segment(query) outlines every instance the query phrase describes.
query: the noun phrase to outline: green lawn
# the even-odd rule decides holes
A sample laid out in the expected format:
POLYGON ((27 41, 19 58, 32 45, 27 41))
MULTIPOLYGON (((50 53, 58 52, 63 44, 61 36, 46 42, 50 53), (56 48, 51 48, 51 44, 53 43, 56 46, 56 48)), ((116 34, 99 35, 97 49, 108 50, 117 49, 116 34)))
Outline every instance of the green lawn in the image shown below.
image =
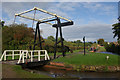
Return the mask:
POLYGON ((120 58, 120 56, 109 54, 95 53, 88 53, 90 54, 86 54, 85 56, 82 54, 76 54, 64 57, 63 57, 53 60, 53 62, 62 62, 68 64, 84 65, 107 65, 105 66, 112 65, 118 65, 118 58, 120 58), (110 57, 109 60, 106 60, 106 56, 109 56, 110 57))
MULTIPOLYGON (((63 55, 61 54, 63 53, 59 52, 55 54, 58 56, 59 55, 63 55)), ((49 53, 48 52, 49 56, 54 56, 54 53, 49 53)), ((81 50, 75 50, 72 52, 76 53, 74 52, 79 52, 81 50)), ((64 54, 71 54, 71 52, 67 52, 64 54)))

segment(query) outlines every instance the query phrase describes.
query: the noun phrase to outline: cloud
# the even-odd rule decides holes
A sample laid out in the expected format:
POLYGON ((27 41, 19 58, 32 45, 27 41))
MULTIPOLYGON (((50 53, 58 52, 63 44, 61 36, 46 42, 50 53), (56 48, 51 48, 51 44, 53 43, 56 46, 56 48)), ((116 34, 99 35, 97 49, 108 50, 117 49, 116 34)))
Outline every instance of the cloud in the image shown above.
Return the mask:
POLYGON ((31 0, 2 0, 2 2, 118 2, 120 0, 41 0, 37 1, 39 0, 33 0, 35 1, 31 0))
POLYGON ((101 8, 102 5, 100 4, 95 3, 91 2, 86 2, 81 4, 84 6, 82 7, 90 9, 94 11, 95 11, 100 8, 101 8))
MULTIPOLYGON (((30 9, 34 7, 35 6, 46 10, 50 12, 52 12, 69 19, 71 19, 75 16, 69 17, 70 13, 74 12, 76 9, 83 5, 86 8, 90 9, 90 12, 92 9, 94 13, 95 10, 104 10, 105 7, 106 12, 112 11, 111 10, 115 7, 109 7, 109 6, 98 3, 92 3, 90 2, 85 4, 84 2, 82 5, 78 3, 61 3, 63 2, 57 3, 40 3, 42 2, 36 3, 28 3, 30 2, 24 3, 10 3, 4 2, 2 7, 3 11, 3 19, 7 20, 6 21, 6 25, 7 24, 13 23, 12 22, 14 18, 14 14, 17 13, 25 11, 30 9), (104 9, 103 7, 104 5, 104 9), (69 11, 69 15, 68 13, 69 11)), ((115 39, 113 39, 112 27, 111 24, 107 24, 95 19, 96 18, 91 18, 89 22, 86 24, 81 24, 78 22, 86 22, 86 20, 82 19, 75 19, 75 23, 77 23, 77 24, 63 28, 63 36, 65 39, 66 40, 75 40, 80 39, 80 40, 84 37, 82 36, 86 36, 87 41, 95 41, 100 38, 104 38, 107 41, 115 41, 115 39)), ((50 26, 52 25, 48 25, 40 24, 40 28, 41 28, 43 32, 42 34, 44 38, 46 38, 51 35, 54 36, 55 36, 55 29, 50 26)), ((23 18, 19 18, 19 16, 16 21, 16 22, 21 23, 25 23, 30 24, 29 27, 32 25, 32 20, 28 20, 23 18)), ((35 17, 38 19, 42 17, 49 17, 39 12, 36 15, 39 17, 35 17)), ((33 17, 33 13, 35 12, 32 12, 25 15, 28 16, 33 17)), ((103 13, 102 11, 101 13, 103 13)))
POLYGON ((96 23, 92 24, 93 23, 79 26, 75 25, 71 27, 67 27, 63 29, 65 30, 63 30, 65 39, 69 40, 73 40, 82 39, 83 36, 86 36, 87 40, 88 41, 92 41, 90 40, 95 41, 100 38, 103 38, 107 41, 113 41, 116 39, 113 39, 112 27, 111 24, 107 24, 99 23, 100 22, 96 23))
POLYGON ((75 9, 75 7, 79 7, 79 3, 73 2, 74 3, 66 2, 60 2, 60 3, 56 5, 56 7, 65 11, 74 11, 75 9))
MULTIPOLYGON (((6 22, 5 24, 9 24, 11 22, 11 19, 13 22, 15 14, 16 13, 18 13, 31 9, 36 6, 37 7, 43 8, 47 8, 46 5, 48 6, 50 5, 46 2, 38 2, 40 3, 34 2, 36 3, 32 2, 33 3, 29 2, 19 2, 21 3, 15 2, 10 2, 12 3, 8 2, 3 2, 2 5, 2 11, 3 15, 2 16, 6 22), (6 21, 9 20, 10 20, 10 21, 6 21)), ((16 21, 20 21, 17 23, 23 23, 24 21, 24 23, 28 22, 27 24, 31 24, 29 23, 32 21, 25 19, 17 17, 16 21), (27 21, 31 21, 29 22, 27 21), (18 20, 19 19, 21 20, 18 20)), ((26 15, 29 17, 33 17, 34 10, 32 13, 31 11, 28 15, 26 12, 25 16, 26 15)), ((42 14, 40 15, 36 18, 41 18, 39 17, 44 16, 42 14)), ((37 16, 40 12, 36 14, 37 16)))
MULTIPOLYGON (((79 25, 75 25, 64 27, 62 29, 64 39, 69 41, 80 40, 82 41, 84 35, 85 37, 86 35, 86 41, 97 41, 97 39, 102 38, 106 39, 104 40, 106 41, 110 41, 108 42, 115 41, 117 40, 115 39, 113 39, 112 26, 111 24, 107 24, 99 22, 93 23, 92 22, 89 24, 79 25)), ((41 26, 42 34, 43 37, 46 38, 49 36, 51 36, 51 35, 55 37, 55 32, 56 34, 55 30, 56 32, 55 28, 53 28, 49 25, 39 25, 41 26)))
POLYGON ((97 14, 102 15, 106 15, 104 14, 109 15, 114 14, 116 12, 114 10, 116 6, 111 5, 107 4, 103 4, 99 2, 100 3, 96 2, 86 2, 84 3, 85 2, 81 3, 83 7, 88 9, 90 11, 94 12, 94 14, 97 12, 101 12, 97 14))
MULTIPOLYGON (((3 14, 4 12, 3 16, 5 20, 6 21, 7 21, 5 24, 7 23, 7 24, 11 22, 11 21, 8 22, 7 20, 12 20, 13 22, 15 13, 19 13, 30 9, 34 7, 42 8, 43 9, 53 13, 57 13, 56 14, 67 18, 70 19, 69 15, 64 11, 67 11, 65 10, 70 11, 75 9, 73 8, 76 4, 77 7, 78 3, 73 3, 69 4, 61 3, 56 4, 54 3, 40 2, 36 3, 38 2, 31 2, 33 3, 29 2, 19 2, 21 3, 15 2, 10 2, 12 3, 8 2, 3 2, 2 8, 3 10, 3 14), (63 5, 67 6, 65 8, 60 6, 65 6, 63 5), (7 18, 9 19, 6 19, 7 18)), ((36 19, 40 19, 50 17, 50 15, 46 15, 46 14, 39 11, 37 11, 36 14, 37 18, 36 16, 36 19)), ((24 14, 22 15, 25 15, 29 17, 32 17, 33 18, 34 11, 32 11, 32 12, 24 14)), ((17 23, 21 23, 26 22, 24 23, 28 22, 28 23, 27 24, 31 23, 29 22, 25 18, 25 20, 18 18, 21 19, 17 21, 20 21, 17 23)))

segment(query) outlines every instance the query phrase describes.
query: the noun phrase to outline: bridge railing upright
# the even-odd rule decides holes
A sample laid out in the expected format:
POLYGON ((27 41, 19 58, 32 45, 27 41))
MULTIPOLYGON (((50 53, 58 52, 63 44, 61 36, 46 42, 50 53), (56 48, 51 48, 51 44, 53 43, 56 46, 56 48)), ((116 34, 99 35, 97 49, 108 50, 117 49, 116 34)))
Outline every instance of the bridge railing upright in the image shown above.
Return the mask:
POLYGON ((33 62, 33 58, 36 57, 38 57, 38 61, 42 60, 41 59, 41 56, 44 56, 46 61, 47 59, 50 60, 50 58, 46 50, 30 50, 28 51, 30 54, 31 58, 31 62, 33 62), (37 53, 37 54, 36 55, 36 53, 37 53))
POLYGON ((6 61, 8 59, 5 57, 10 56, 11 56, 13 61, 15 58, 15 56, 19 56, 19 58, 17 62, 17 64, 21 63, 25 63, 25 58, 27 62, 28 57, 29 58, 31 63, 32 62, 34 61, 34 58, 38 58, 37 61, 41 61, 41 58, 42 56, 46 58, 43 59, 48 60, 50 60, 50 58, 47 52, 47 50, 5 50, 2 55, 0 59, 0 61, 4 61, 2 60, 6 61), (15 53, 18 52, 18 54, 15 53))
MULTIPOLYGON (((27 52, 27 50, 5 50, 2 55, 0 59, 0 61, 4 60, 5 61, 8 59, 6 58, 11 56, 13 61, 15 58, 15 56, 19 56, 23 53, 21 52, 27 52)), ((29 54, 29 56, 30 56, 30 55, 29 54)))

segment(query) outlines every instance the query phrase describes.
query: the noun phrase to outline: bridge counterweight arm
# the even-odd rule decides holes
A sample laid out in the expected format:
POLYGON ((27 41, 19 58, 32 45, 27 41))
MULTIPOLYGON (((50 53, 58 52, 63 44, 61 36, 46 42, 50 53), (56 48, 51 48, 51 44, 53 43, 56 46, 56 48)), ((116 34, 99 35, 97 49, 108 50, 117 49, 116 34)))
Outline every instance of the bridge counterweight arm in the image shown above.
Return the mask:
MULTIPOLYGON (((21 17, 24 18, 36 21, 38 21, 42 22, 42 20, 34 19, 30 17, 28 17, 21 15, 16 15, 21 17)), ((46 22, 45 23, 52 25, 54 24, 47 22, 46 22)))
MULTIPOLYGON (((15 16, 19 16, 24 18, 36 21, 40 21, 40 22, 44 20, 51 19, 57 17, 64 20, 71 22, 72 22, 72 21, 66 18, 59 16, 55 14, 42 9, 35 7, 34 8, 20 13, 16 14, 15 15, 15 16), (50 17, 42 19, 43 20, 36 19, 30 18, 32 17, 28 17, 21 15, 32 11, 34 10, 37 10, 50 15, 54 16, 55 17, 50 17)), ((53 25, 52 23, 45 22, 48 24, 53 25)))
POLYGON ((42 9, 35 7, 33 8, 36 9, 40 11, 51 15, 65 20, 68 21, 72 22, 71 21, 71 20, 65 18, 52 13, 42 9))
POLYGON ((34 10, 34 8, 29 10, 16 14, 14 15, 20 15, 30 12, 34 10))

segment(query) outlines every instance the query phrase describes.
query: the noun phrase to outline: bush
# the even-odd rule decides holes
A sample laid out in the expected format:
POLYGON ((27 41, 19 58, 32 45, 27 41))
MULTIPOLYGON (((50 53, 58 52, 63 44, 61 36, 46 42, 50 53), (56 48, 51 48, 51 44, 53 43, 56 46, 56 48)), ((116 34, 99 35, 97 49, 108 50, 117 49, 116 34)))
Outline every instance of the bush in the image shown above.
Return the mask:
POLYGON ((116 44, 112 42, 109 44, 105 43, 104 45, 107 52, 110 52, 115 53, 120 55, 120 44, 116 44))

